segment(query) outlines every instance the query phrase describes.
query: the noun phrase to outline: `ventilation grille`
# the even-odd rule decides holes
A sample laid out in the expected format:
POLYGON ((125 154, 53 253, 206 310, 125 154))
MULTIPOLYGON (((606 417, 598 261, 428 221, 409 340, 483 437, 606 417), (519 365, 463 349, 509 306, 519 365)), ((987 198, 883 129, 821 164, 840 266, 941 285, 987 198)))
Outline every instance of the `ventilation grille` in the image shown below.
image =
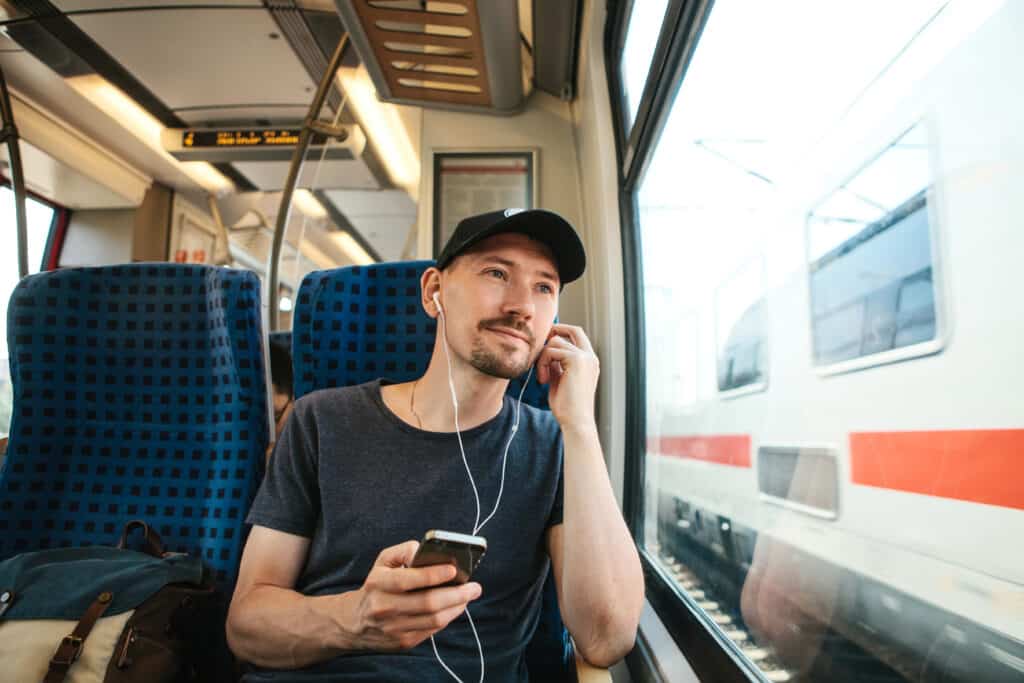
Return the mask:
POLYGON ((421 2, 413 0, 354 0, 352 3, 392 97, 399 100, 416 100, 473 106, 491 107, 492 102, 476 0, 457 2, 421 2))

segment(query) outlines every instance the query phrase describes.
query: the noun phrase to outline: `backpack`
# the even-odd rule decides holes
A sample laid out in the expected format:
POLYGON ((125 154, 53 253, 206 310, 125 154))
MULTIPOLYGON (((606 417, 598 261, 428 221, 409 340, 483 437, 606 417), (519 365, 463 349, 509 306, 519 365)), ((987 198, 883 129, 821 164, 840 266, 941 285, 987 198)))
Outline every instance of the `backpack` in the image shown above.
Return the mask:
POLYGON ((232 659, 224 636, 225 602, 201 560, 185 554, 164 552, 159 536, 143 522, 134 519, 126 525, 117 547, 98 546, 55 549, 26 553, 0 561, 0 677, 5 681, 56 683, 111 683, 193 681, 229 681, 234 677, 232 659), (144 532, 145 548, 142 552, 125 549, 129 533, 138 527, 144 532))

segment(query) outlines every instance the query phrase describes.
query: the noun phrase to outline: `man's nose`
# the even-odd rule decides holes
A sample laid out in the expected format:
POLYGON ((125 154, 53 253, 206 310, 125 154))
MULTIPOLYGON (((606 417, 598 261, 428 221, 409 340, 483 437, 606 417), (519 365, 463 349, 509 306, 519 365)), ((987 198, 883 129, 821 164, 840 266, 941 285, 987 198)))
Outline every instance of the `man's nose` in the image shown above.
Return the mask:
POLYGON ((530 287, 528 283, 514 283, 506 289, 506 295, 503 304, 503 312, 509 315, 513 314, 524 319, 528 320, 532 318, 535 311, 535 307, 530 287))

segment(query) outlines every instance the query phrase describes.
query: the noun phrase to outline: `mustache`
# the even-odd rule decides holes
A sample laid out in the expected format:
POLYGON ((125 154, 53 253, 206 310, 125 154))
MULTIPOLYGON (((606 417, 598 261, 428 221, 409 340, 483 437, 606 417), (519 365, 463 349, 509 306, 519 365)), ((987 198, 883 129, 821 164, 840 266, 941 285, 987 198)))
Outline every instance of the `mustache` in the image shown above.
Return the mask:
POLYGON ((478 327, 481 331, 487 329, 495 327, 502 327, 514 330, 519 333, 525 336, 532 347, 535 341, 533 333, 526 324, 514 317, 503 317, 492 319, 484 320, 479 323, 478 327))

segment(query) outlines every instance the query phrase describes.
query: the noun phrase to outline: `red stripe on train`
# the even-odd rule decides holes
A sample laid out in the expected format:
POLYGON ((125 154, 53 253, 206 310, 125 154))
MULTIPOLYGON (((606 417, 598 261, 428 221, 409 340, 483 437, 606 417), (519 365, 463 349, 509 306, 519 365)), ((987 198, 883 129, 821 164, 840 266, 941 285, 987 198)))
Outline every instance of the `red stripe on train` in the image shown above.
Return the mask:
POLYGON ((738 467, 751 468, 751 437, 747 435, 704 435, 702 436, 674 436, 652 437, 648 439, 648 450, 664 455, 699 460, 738 467))
POLYGON ((1024 488, 1020 480, 1020 468, 1024 454, 1024 429, 982 430, 850 433, 851 479, 857 484, 1024 510, 1024 488))

